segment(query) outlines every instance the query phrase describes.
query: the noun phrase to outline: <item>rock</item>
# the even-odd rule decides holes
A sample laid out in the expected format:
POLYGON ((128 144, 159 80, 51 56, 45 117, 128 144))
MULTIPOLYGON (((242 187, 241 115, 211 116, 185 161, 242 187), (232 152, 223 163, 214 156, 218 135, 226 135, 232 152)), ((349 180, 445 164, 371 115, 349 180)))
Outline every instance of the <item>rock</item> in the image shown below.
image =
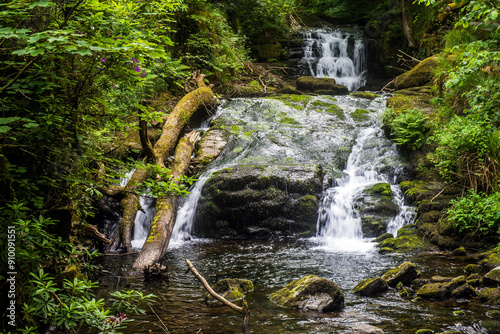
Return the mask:
POLYGON ((414 279, 419 278, 421 274, 413 263, 409 262, 405 262, 396 268, 388 271, 381 277, 386 280, 389 286, 396 286, 400 282, 407 284, 411 283, 414 279))
MULTIPOLYGON (((461 286, 466 284, 466 280, 465 276, 460 276, 450 281, 439 283, 432 283, 426 284, 420 288, 417 292, 417 296, 426 299, 439 299, 441 300, 449 298, 452 294, 453 291, 461 286)), ((456 293, 458 296, 461 292, 465 294, 471 292, 467 287, 462 290, 457 290, 456 293)))
POLYGON ((488 334, 500 334, 500 321, 498 320, 485 320, 481 322, 482 326, 486 329, 488 334))
POLYGON ((379 95, 371 92, 361 91, 357 91, 359 92, 352 92, 351 95, 360 98, 365 98, 363 99, 373 100, 378 97, 379 97, 379 95))
POLYGON ((379 243, 386 239, 390 238, 394 238, 393 234, 391 233, 385 233, 379 236, 375 239, 372 241, 375 242, 379 243))
POLYGON ((352 292, 363 296, 371 296, 380 292, 387 291, 388 287, 387 281, 378 276, 374 278, 370 278, 360 281, 354 288, 352 292))
POLYGON ((227 168, 217 172, 206 182, 202 190, 202 195, 198 203, 195 222, 193 228, 193 234, 202 237, 262 237, 262 233, 276 236, 282 234, 299 234, 305 236, 313 235, 316 229, 319 201, 323 182, 321 173, 316 166, 310 165, 280 166, 266 169, 266 167, 246 165, 227 168))
POLYGON ((466 256, 467 254, 467 252, 465 248, 464 247, 460 247, 452 251, 452 254, 456 256, 466 256))
POLYGON ((198 143, 198 149, 195 157, 191 163, 196 164, 198 168, 203 168, 216 158, 218 157, 222 150, 227 144, 227 140, 226 135, 224 131, 216 128, 207 131, 202 137, 198 143))
MULTIPOLYGON (((245 296, 247 294, 254 291, 254 287, 253 283, 249 280, 245 279, 222 279, 212 286, 213 290, 223 297, 229 301, 234 302, 240 300, 242 300, 245 296)), ((218 302, 214 297, 207 293, 205 299, 209 302, 218 302)))
POLYGON ((478 293, 473 287, 466 283, 458 287, 451 292, 451 297, 457 299, 462 298, 466 298, 477 297, 478 293))
POLYGON ((494 250, 489 251, 484 253, 478 254, 478 258, 480 259, 479 264, 483 265, 492 266, 492 267, 496 266, 500 266, 500 255, 494 250))
POLYGON ((351 332, 354 334, 382 334, 385 332, 381 329, 367 324, 357 324, 352 327, 351 332))
POLYGON ((389 247, 383 247, 379 249, 378 253, 383 254, 393 253, 396 251, 393 248, 389 247))
POLYGON ((479 273, 481 270, 481 266, 480 266, 476 264, 470 264, 464 267, 464 271, 467 275, 476 274, 474 273, 479 273))
POLYGON ((500 266, 499 266, 490 271, 485 275, 483 280, 484 284, 489 285, 496 285, 500 284, 500 266))
POLYGON ((433 56, 423 60, 411 70, 398 76, 395 80, 395 88, 398 90, 413 87, 423 86, 431 81, 434 77, 434 71, 437 66, 437 56, 433 56))
POLYGON ((315 275, 310 275, 296 281, 293 281, 277 292, 271 295, 270 300, 277 305, 286 308, 296 308, 304 310, 311 310, 321 312, 327 312, 343 308, 344 306, 344 294, 335 283, 327 279, 321 278, 315 275))
POLYGON ((347 87, 337 84, 334 79, 330 78, 315 78, 311 76, 304 76, 297 79, 296 86, 297 90, 304 92, 308 92, 320 94, 325 95, 344 95, 350 93, 347 87))
POLYGON ((482 287, 483 285, 483 278, 477 273, 473 273, 467 277, 467 283, 472 286, 475 287, 482 287))
POLYGON ((422 329, 418 330, 414 333, 417 334, 433 334, 434 332, 433 330, 429 329, 422 329))
POLYGON ((479 298, 484 301, 485 301, 485 304, 492 305, 500 305, 500 289, 498 288, 489 288, 482 290, 479 294, 479 298))
POLYGON ((440 283, 449 282, 453 281, 454 278, 452 277, 434 276, 430 279, 431 283, 440 283))

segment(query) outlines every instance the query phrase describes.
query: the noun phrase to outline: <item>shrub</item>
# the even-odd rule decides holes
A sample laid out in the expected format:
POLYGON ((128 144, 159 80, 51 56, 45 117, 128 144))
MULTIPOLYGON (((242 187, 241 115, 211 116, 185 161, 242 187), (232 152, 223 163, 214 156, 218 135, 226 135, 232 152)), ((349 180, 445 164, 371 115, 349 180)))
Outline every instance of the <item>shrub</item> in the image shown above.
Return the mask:
POLYGON ((420 149, 426 141, 426 133, 428 132, 427 117, 421 110, 409 110, 406 112, 394 115, 390 109, 384 116, 391 130, 391 135, 396 143, 406 149, 415 150, 420 149))

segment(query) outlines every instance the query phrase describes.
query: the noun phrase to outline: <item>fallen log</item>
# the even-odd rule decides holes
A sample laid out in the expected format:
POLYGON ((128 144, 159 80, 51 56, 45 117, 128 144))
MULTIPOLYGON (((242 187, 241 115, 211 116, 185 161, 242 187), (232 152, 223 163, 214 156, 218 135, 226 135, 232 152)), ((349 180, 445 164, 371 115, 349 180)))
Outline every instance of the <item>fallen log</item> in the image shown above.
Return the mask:
POLYGON ((186 259, 186 264, 187 262, 188 267, 194 275, 202 284, 207 291, 216 299, 220 301, 227 306, 233 310, 243 315, 243 321, 242 330, 244 334, 250 334, 250 327, 249 323, 250 319, 250 312, 247 302, 243 299, 242 307, 240 307, 227 300, 223 297, 215 292, 208 283, 205 279, 196 269, 188 259, 186 259))
MULTIPOLYGON (((217 104, 217 100, 210 87, 204 83, 204 75, 198 71, 193 74, 192 79, 198 84, 198 88, 185 95, 179 102, 174 109, 169 115, 162 129, 162 133, 149 155, 154 157, 154 164, 161 167, 165 167, 165 163, 174 150, 178 138, 180 133, 191 117, 196 111, 203 108, 207 109, 212 107, 217 104)), ((127 253, 132 251, 131 236, 138 207, 139 196, 137 193, 138 187, 150 176, 151 170, 144 168, 138 168, 134 173, 129 183, 133 185, 124 189, 125 196, 121 201, 122 212, 123 214, 119 229, 112 238, 109 250, 111 250, 121 243, 126 249, 127 253)), ((140 132, 144 137, 144 126, 140 132)), ((162 203, 163 207, 168 203, 162 203)))
MULTIPOLYGON (((161 259, 165 253, 168 246, 171 234, 176 220, 178 196, 172 195, 165 198, 157 198, 156 211, 149 232, 148 236, 143 246, 139 255, 133 265, 133 269, 142 269, 153 265, 161 259)), ((173 162, 171 166, 171 182, 178 184, 180 183, 179 178, 185 174, 189 166, 192 153, 194 150, 196 142, 200 136, 199 132, 193 131, 182 138, 179 143, 176 149, 173 162)))

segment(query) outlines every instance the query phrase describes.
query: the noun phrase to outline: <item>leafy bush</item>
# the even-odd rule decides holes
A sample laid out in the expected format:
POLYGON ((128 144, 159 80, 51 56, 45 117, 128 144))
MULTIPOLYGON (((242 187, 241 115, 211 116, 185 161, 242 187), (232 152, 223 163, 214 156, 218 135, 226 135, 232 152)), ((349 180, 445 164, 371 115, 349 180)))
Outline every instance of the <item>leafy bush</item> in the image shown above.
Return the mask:
POLYGON ((427 131, 428 133, 427 116, 420 110, 409 110, 405 112, 394 115, 392 111, 389 108, 384 116, 386 124, 388 124, 391 130, 391 135, 393 139, 398 145, 411 150, 415 150, 419 149, 424 145, 427 131))
POLYGON ((447 216, 446 220, 459 228, 459 232, 466 232, 472 235, 491 235, 500 234, 500 191, 487 195, 470 190, 467 195, 459 199, 450 202, 451 207, 447 209, 447 216))

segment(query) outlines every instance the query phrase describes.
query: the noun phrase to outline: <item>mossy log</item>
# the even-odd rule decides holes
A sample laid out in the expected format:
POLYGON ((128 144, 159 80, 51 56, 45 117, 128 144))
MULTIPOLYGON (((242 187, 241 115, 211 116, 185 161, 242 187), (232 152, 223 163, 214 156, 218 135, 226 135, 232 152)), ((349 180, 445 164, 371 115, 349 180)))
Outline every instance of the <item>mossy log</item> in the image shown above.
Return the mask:
MULTIPOLYGON (((148 236, 143 246, 139 255, 133 265, 133 269, 141 269, 154 264, 164 255, 169 243, 169 241, 176 219, 178 196, 167 196, 169 197, 157 199, 156 211, 149 232, 148 236)), ((190 163, 190 159, 196 143, 200 135, 197 131, 193 131, 182 138, 179 143, 176 149, 173 162, 171 166, 171 182, 180 184, 179 177, 186 173, 190 163)))
MULTIPOLYGON (((174 150, 178 137, 184 127, 195 112, 203 107, 206 109, 217 104, 217 100, 210 87, 204 83, 204 75, 196 71, 191 78, 197 83, 198 88, 184 96, 169 115, 162 129, 162 134, 154 146, 153 149, 154 164, 165 168, 165 162, 174 150)), ((139 207, 139 197, 137 193, 138 187, 150 176, 151 170, 144 168, 139 168, 133 173, 132 177, 123 191, 125 195, 121 202, 123 216, 118 231, 113 237, 108 251, 113 251, 122 243, 128 252, 132 252, 131 240, 131 236, 137 211, 139 207)))

